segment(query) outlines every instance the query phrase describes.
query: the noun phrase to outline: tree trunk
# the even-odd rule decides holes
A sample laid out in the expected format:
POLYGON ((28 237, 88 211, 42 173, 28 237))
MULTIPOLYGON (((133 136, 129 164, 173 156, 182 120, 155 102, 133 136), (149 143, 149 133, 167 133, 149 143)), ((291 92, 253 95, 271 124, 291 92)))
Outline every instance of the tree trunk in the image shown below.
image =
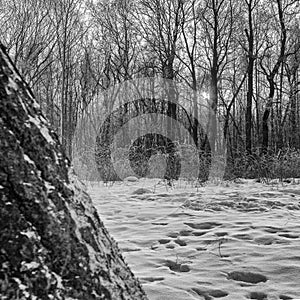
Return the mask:
POLYGON ((218 9, 220 8, 215 7, 216 5, 215 1, 213 1, 214 23, 213 31, 212 58, 212 64, 210 72, 211 77, 210 86, 210 103, 211 107, 210 126, 209 130, 210 138, 210 145, 212 153, 214 154, 216 146, 217 130, 217 120, 218 98, 218 44, 219 30, 218 9))
POLYGON ((267 103, 264 111, 262 123, 262 150, 265 154, 268 150, 269 140, 269 134, 268 121, 270 113, 275 92, 275 77, 278 73, 280 67, 286 57, 285 52, 287 37, 286 27, 285 26, 283 13, 282 2, 281 0, 276 0, 277 4, 278 14, 280 25, 281 33, 280 48, 280 52, 276 62, 273 68, 269 74, 261 62, 261 67, 263 68, 265 75, 266 73, 267 80, 269 84, 269 95, 267 103))
POLYGON ((212 153, 214 153, 215 152, 217 135, 217 114, 218 100, 217 79, 217 71, 214 67, 211 72, 210 96, 211 105, 210 116, 210 125, 209 129, 210 141, 210 145, 212 153))
POLYGON ((273 80, 270 80, 269 83, 269 95, 268 99, 264 112, 262 120, 262 152, 265 153, 267 152, 269 143, 269 129, 268 122, 272 106, 273 99, 275 91, 275 84, 273 80))
POLYGON ((245 127, 246 135, 246 152, 249 154, 253 153, 252 152, 252 110, 253 88, 253 81, 254 59, 254 39, 253 35, 252 14, 252 1, 249 1, 248 6, 248 19, 249 33, 245 30, 248 42, 248 88, 247 95, 246 114, 245 118, 246 124, 246 129, 245 127))
POLYGON ((127 299, 138 300, 147 298, 140 284, 124 261, 117 245, 107 232, 83 186, 70 169, 70 164, 55 133, 49 126, 31 92, 1 46, 0 53, 0 214, 0 275, 1 299, 85 299, 122 300, 127 299))

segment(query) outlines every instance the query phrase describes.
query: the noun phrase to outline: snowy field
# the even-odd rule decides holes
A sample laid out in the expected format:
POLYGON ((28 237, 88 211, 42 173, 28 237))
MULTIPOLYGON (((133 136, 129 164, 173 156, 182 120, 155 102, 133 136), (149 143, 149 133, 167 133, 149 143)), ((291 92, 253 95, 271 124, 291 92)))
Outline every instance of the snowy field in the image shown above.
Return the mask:
POLYGON ((249 299, 300 299, 300 184, 283 184, 268 185, 248 180, 239 180, 235 182, 225 182, 196 188, 190 183, 178 181, 173 188, 159 183, 158 179, 142 179, 138 182, 121 182, 108 187, 101 183, 87 185, 94 204, 110 233, 118 243, 128 264, 140 280, 150 300, 232 299, 236 300, 249 299))

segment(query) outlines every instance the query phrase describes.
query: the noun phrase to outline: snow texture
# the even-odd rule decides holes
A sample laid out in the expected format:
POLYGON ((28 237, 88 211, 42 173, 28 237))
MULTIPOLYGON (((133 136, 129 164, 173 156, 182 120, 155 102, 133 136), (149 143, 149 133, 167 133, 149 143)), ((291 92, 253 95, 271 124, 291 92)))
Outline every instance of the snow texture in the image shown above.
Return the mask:
POLYGON ((298 179, 295 184, 264 185, 253 180, 239 180, 217 184, 212 183, 201 187, 194 187, 193 182, 179 181, 171 188, 155 179, 140 179, 140 181, 132 183, 125 182, 107 186, 98 183, 88 183, 89 192, 98 211, 106 226, 121 248, 129 265, 140 279, 150 300, 235 299, 300 299, 300 261, 299 257, 300 239, 299 211, 300 207, 300 187, 298 179), (140 189, 146 189, 148 193, 134 193, 140 189))

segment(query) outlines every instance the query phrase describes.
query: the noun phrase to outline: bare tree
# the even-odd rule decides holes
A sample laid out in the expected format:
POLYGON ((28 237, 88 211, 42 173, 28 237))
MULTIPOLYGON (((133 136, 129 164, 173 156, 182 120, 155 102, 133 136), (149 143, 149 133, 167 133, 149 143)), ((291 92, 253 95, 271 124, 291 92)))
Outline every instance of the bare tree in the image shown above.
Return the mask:
POLYGON ((49 12, 52 24, 55 30, 57 45, 57 57, 60 64, 59 82, 60 90, 60 128, 61 132, 60 133, 62 144, 70 158, 72 155, 71 142, 76 120, 73 120, 75 111, 74 108, 74 104, 78 100, 74 98, 73 82, 75 81, 74 74, 74 69, 78 63, 77 56, 80 52, 79 47, 84 31, 80 17, 80 13, 83 8, 83 0, 65 0, 60 2, 49 3, 49 12))
POLYGON ((288 30, 286 26, 287 21, 286 18, 290 13, 290 9, 298 2, 293 0, 287 1, 278 0, 274 1, 269 2, 272 6, 275 1, 275 7, 276 11, 272 12, 272 14, 279 26, 275 28, 268 28, 274 34, 266 35, 265 46, 260 62, 260 66, 262 69, 268 83, 268 87, 269 91, 267 100, 263 114, 262 123, 262 151, 267 152, 269 144, 269 127, 268 123, 270 114, 272 109, 276 86, 276 77, 280 70, 281 65, 285 62, 287 58, 292 53, 287 52, 287 48, 288 30), (274 57, 271 52, 277 44, 279 45, 278 54, 274 57), (277 28, 279 29, 277 33, 277 40, 275 41, 270 38, 270 36, 274 36, 277 28))
POLYGON ((246 50, 247 51, 248 65, 247 71, 248 83, 247 99, 246 110, 245 122, 246 140, 246 150, 248 154, 252 154, 252 112, 253 90, 253 76, 255 57, 254 48, 255 50, 254 39, 253 14, 254 9, 258 4, 259 0, 245 0, 247 8, 248 16, 248 28, 245 29, 246 39, 247 37, 248 46, 246 50))
POLYGON ((223 72, 230 60, 230 51, 231 53, 230 45, 232 41, 232 37, 234 21, 233 19, 234 13, 232 1, 218 0, 205 0, 200 7, 201 12, 202 24, 205 35, 204 38, 204 43, 203 47, 208 61, 208 68, 210 75, 210 91, 209 95, 210 99, 210 103, 213 113, 211 117, 210 131, 211 135, 211 147, 214 152, 217 135, 217 125, 218 103, 218 83, 223 72))

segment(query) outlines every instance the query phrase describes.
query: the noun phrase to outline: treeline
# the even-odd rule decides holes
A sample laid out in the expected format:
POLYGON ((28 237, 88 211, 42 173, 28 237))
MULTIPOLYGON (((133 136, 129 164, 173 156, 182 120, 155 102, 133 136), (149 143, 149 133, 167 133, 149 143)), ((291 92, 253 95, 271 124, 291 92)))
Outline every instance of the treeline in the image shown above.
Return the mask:
MULTIPOLYGON (((104 92, 117 84, 136 78, 157 76, 183 83, 203 97, 207 98, 221 125, 221 134, 226 137, 230 156, 234 158, 241 154, 266 153, 300 148, 299 79, 300 51, 300 6, 298 0, 104 0, 94 1, 74 0, 0 0, 0 39, 32 89, 47 115, 59 134, 68 154, 72 155, 72 140, 78 118, 94 98, 103 102, 103 107, 111 107, 114 100, 105 98, 104 92)), ((189 104, 189 108, 197 118, 198 96, 189 104)))

